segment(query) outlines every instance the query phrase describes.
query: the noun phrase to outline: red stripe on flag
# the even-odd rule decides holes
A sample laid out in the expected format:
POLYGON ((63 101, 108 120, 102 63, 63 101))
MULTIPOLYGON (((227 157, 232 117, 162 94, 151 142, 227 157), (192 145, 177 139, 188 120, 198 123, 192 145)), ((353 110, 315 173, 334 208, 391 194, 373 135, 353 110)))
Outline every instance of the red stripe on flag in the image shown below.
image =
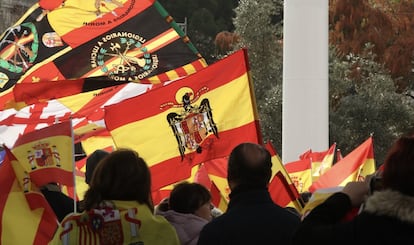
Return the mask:
POLYGON ((219 207, 220 202, 222 198, 222 196, 219 189, 213 181, 210 189, 211 197, 211 201, 215 207, 219 207))
POLYGON ((161 73, 163 74, 159 74, 156 76, 158 79, 158 81, 157 82, 153 82, 151 83, 156 83, 164 81, 169 81, 171 80, 170 77, 168 77, 166 73, 161 73))
POLYGON ((176 68, 175 71, 177 73, 178 77, 183 77, 187 75, 188 75, 188 74, 183 67, 178 67, 180 68, 176 68))
POLYGON ((62 183, 69 186, 73 186, 73 173, 56 167, 52 167, 48 168, 44 168, 37 170, 31 171, 30 173, 30 177, 33 183, 35 183, 39 186, 42 186, 52 182, 62 183))
POLYGON ((37 64, 36 65, 36 69, 30 69, 20 81, 22 83, 28 83, 39 82, 55 80, 62 80, 66 79, 53 62, 45 61, 44 61, 37 64), (45 77, 47 77, 47 79, 41 79, 45 77), (44 75, 47 74, 46 76, 44 75))
POLYGON ((199 164, 198 169, 196 173, 194 178, 194 182, 198 183, 202 185, 208 189, 210 189, 212 183, 208 174, 207 169, 205 165, 206 164, 199 164))
POLYGON ((218 158, 204 162, 204 166, 209 174, 225 178, 227 177, 227 166, 228 158, 226 157, 222 157, 224 158, 218 158))
POLYGON ((45 130, 41 130, 33 131, 29 134, 26 134, 25 137, 20 137, 16 142, 14 146, 14 148, 20 145, 21 145, 34 141, 50 137, 59 136, 65 136, 72 137, 72 129, 70 121, 62 122, 62 123, 52 125, 50 126, 45 130))
MULTIPOLYGON (((6 154, 4 158, 2 163, 0 163, 0 187, 1 185, 0 192, 0 219, 2 220, 3 215, 5 215, 4 212, 9 195, 13 186, 13 184, 16 179, 15 173, 11 164, 10 157, 10 152, 7 148, 6 150, 6 154)), ((0 238, 3 237, 2 234, 4 223, 0 221, 0 238)))
MULTIPOLYGON (((206 67, 206 65, 203 61, 203 59, 198 59, 200 60, 197 60, 191 63, 191 65, 196 69, 194 70, 199 71, 206 67)), ((248 66, 247 65, 247 70, 250 70, 248 66)))
POLYGON ((279 171, 273 178, 269 185, 268 189, 272 199, 274 202, 282 207, 284 207, 290 203, 292 201, 298 200, 299 194, 293 184, 289 185, 282 172, 279 171))
POLYGON ((47 100, 59 98, 64 97, 82 92, 83 85, 84 83, 84 79, 77 79, 75 80, 67 80, 51 81, 47 81, 32 83, 19 83, 15 85, 13 90, 14 96, 16 101, 22 101, 28 104, 33 104, 46 99, 47 100))
POLYGON ((284 165, 287 172, 290 173, 298 172, 307 170, 311 168, 311 163, 310 159, 303 159, 305 160, 301 160, 288 163, 284 165))
POLYGON ((45 198, 41 193, 30 192, 30 193, 25 194, 28 203, 31 210, 42 208, 44 209, 40 220, 34 240, 33 244, 48 244, 52 239, 56 230, 58 223, 56 216, 54 212, 45 198))

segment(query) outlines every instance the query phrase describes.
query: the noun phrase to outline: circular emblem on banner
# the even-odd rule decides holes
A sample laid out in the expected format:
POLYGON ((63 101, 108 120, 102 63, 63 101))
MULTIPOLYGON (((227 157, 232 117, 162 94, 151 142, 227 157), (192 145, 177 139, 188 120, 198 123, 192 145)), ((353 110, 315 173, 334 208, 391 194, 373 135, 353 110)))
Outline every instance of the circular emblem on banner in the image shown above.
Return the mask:
POLYGON ((91 54, 91 67, 95 69, 98 68, 108 77, 116 81, 124 82, 141 80, 151 75, 154 70, 158 68, 158 59, 157 55, 151 53, 145 45, 146 39, 141 36, 140 35, 128 32, 116 32, 102 37, 93 48, 91 54))

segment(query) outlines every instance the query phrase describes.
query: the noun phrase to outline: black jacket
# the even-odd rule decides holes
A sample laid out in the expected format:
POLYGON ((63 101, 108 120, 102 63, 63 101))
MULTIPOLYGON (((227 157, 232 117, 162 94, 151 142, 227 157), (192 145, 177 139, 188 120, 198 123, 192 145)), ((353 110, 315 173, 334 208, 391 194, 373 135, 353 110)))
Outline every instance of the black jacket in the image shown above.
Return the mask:
POLYGON ((62 192, 51 189, 46 188, 42 188, 41 191, 44 196, 53 210, 59 222, 63 220, 63 219, 67 214, 75 212, 74 211, 74 200, 63 193, 62 192))
POLYGON ((206 245, 235 244, 239 245, 246 244, 252 245, 253 244, 290 244, 291 238, 300 221, 300 217, 273 203, 267 188, 259 189, 239 188, 232 191, 230 195, 230 201, 226 212, 206 225, 201 232, 198 243, 200 245, 206 245))
POLYGON ((335 193, 323 203, 315 208, 304 220, 297 231, 294 237, 294 244, 310 244, 314 243, 319 245, 328 244, 344 244, 348 245, 353 244, 376 244, 374 245, 389 244, 395 245, 404 244, 414 244, 414 197, 407 196, 395 191, 387 190, 375 192, 367 199, 363 211, 352 220, 347 222, 341 222, 348 211, 352 208, 350 199, 345 193, 335 193))

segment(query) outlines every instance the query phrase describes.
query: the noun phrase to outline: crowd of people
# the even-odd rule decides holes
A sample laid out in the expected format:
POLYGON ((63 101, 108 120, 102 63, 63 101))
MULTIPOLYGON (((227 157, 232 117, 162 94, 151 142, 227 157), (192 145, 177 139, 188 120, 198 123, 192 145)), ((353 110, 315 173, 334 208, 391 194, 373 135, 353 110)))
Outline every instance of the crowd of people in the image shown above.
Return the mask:
MULTIPOLYGON (((56 213, 60 223, 51 244, 180 244, 184 245, 255 244, 304 244, 308 243, 325 244, 414 244, 414 154, 414 136, 402 136, 391 147, 381 170, 363 182, 350 182, 341 190, 331 195, 323 202, 311 210, 306 216, 275 204, 270 197, 268 186, 272 173, 271 155, 262 145, 246 142, 235 147, 229 156, 227 170, 227 179, 230 190, 228 208, 222 213, 217 213, 217 208, 212 205, 210 191, 204 186, 197 183, 183 182, 175 185, 169 196, 156 205, 151 201, 151 175, 147 164, 136 151, 128 149, 119 149, 109 153, 100 151, 93 154, 88 158, 86 180, 89 186, 82 201, 78 203, 78 212, 64 211, 54 208, 58 202, 67 203, 74 200, 63 198, 48 199, 56 213), (359 211, 351 218, 344 219, 356 207, 359 211)), ((52 182, 45 190, 56 189, 52 182)))

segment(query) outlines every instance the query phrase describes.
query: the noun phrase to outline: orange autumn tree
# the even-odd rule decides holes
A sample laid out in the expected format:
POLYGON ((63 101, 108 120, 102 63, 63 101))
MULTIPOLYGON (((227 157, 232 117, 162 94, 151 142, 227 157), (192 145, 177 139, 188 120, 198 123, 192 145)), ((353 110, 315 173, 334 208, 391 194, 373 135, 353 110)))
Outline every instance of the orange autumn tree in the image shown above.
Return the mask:
MULTIPOLYGON (((368 42, 374 45, 372 49, 376 56, 376 61, 384 65, 390 72, 395 81, 396 91, 401 92, 407 88, 409 80, 414 78, 411 71, 413 65, 414 55, 411 50, 414 45, 414 20, 412 17, 414 10, 414 5, 412 1, 404 0, 400 1, 378 0, 361 1, 357 0, 330 0, 330 44, 334 45, 338 50, 340 54, 345 55, 349 53, 360 54, 364 51, 364 48, 368 42)), ((358 79, 358 72, 356 68, 353 73, 355 79, 358 79)))

